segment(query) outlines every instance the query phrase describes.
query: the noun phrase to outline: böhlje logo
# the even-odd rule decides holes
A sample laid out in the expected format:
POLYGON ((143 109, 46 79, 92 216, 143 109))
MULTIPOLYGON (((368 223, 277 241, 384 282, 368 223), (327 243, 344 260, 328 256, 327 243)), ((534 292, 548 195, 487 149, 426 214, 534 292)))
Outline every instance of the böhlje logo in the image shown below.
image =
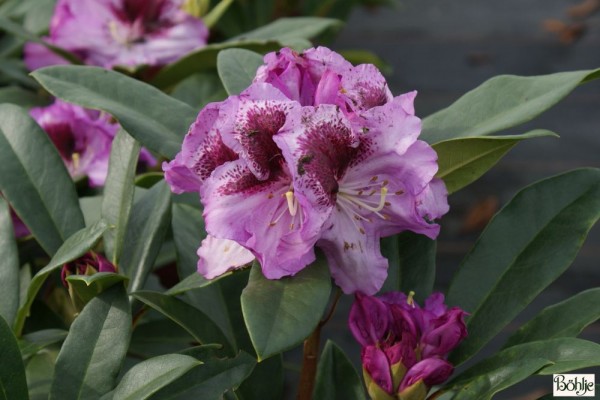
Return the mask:
POLYGON ((595 374, 553 374, 553 396, 572 397, 590 397, 595 398, 595 374))

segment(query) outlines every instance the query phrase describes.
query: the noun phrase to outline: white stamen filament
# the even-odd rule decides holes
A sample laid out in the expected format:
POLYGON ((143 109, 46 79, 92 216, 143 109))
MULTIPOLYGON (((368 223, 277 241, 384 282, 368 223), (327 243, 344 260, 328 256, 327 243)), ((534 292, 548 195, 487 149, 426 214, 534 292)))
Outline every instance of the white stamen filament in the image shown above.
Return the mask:
POLYGON ((388 190, 386 186, 382 186, 380 190, 380 197, 379 204, 375 207, 372 206, 357 198, 354 194, 341 190, 338 192, 338 196, 365 209, 376 213, 380 211, 384 208, 386 202, 385 201, 388 190))

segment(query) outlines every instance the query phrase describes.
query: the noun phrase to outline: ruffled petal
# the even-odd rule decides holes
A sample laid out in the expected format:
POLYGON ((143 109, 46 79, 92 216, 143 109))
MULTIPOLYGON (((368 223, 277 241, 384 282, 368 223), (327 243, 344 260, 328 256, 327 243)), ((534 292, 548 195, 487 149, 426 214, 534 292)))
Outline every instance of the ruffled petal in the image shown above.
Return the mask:
POLYGON ((199 257, 198 266, 198 272, 208 279, 212 279, 232 270, 239 268, 253 261, 255 257, 251 252, 234 241, 225 239, 217 239, 209 234, 202 242, 201 246, 197 252, 199 257))
POLYGON ((379 342, 384 339, 384 334, 388 328, 390 316, 389 311, 385 304, 376 297, 365 295, 357 291, 349 316, 349 328, 355 338, 362 346, 375 345, 379 342))

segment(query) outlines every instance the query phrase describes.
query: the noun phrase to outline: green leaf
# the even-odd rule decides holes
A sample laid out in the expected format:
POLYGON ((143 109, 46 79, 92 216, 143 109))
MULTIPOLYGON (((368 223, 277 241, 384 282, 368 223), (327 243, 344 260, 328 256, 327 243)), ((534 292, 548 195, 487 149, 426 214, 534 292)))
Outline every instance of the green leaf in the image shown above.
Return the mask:
POLYGON ((54 66, 36 70, 31 75, 53 95, 67 101, 89 108, 104 110, 114 116, 128 133, 149 149, 172 159, 180 149, 183 138, 196 116, 196 112, 187 105, 165 94, 153 87, 117 72, 89 66, 54 66))
POLYGON ((124 130, 120 129, 112 143, 109 168, 104 188, 102 206, 102 216, 108 224, 115 227, 104 234, 104 244, 106 256, 116 265, 119 260, 123 246, 123 241, 132 206, 135 186, 133 184, 141 145, 124 130))
POLYGON ((55 367, 55 362, 58 354, 58 350, 48 349, 35 355, 31 359, 27 361, 26 368, 26 376, 28 389, 31 400, 48 400, 50 390, 55 367))
POLYGON ((136 365, 125 374, 116 388, 113 395, 115 399, 124 400, 131 400, 146 399, 184 374, 193 368, 201 364, 201 362, 194 358, 189 356, 177 354, 168 354, 146 360, 136 365))
POLYGON ((84 227, 84 220, 78 202, 74 185, 55 147, 48 136, 24 110, 15 105, 3 104, 0 108, 0 156, 3 172, 0 176, 0 190, 48 254, 54 254, 67 237, 84 227))
POLYGON ((556 338, 517 345, 506 349, 476 364, 457 376, 444 387, 451 389, 466 385, 474 379, 484 375, 504 372, 500 368, 513 364, 518 366, 518 361, 525 362, 534 362, 541 359, 546 360, 547 365, 534 372, 543 375, 550 375, 556 373, 561 373, 600 365, 600 348, 599 344, 576 338, 556 338))
POLYGON ((91 300, 99 294, 118 283, 126 282, 128 278, 125 276, 119 274, 107 272, 99 272, 92 275, 71 275, 66 278, 69 285, 70 289, 77 298, 77 304, 85 305, 91 300))
POLYGON ((553 363, 545 358, 527 358, 513 360, 502 365, 498 365, 497 368, 485 373, 478 375, 471 380, 458 385, 452 385, 451 390, 458 391, 452 400, 490 400, 496 393, 524 380, 546 366, 553 363))
POLYGON ((2 316, 0 316, 0 359, 2 360, 0 363, 0 399, 4 400, 21 399, 29 399, 24 366, 16 339, 13 334, 9 326, 2 316))
POLYGON ((255 263, 251 271, 248 284, 242 293, 241 301, 244 318, 253 345, 259 361, 293 347, 309 336, 318 324, 328 302, 331 288, 330 274, 324 258, 318 258, 315 262, 292 277, 287 277, 277 280, 269 280, 263 276, 259 265, 255 263))
POLYGON ((314 17, 294 17, 290 18, 280 18, 275 21, 249 32, 246 32, 231 39, 227 42, 246 40, 276 40, 285 46, 292 43, 296 43, 298 39, 312 39, 327 31, 340 29, 344 24, 340 21, 335 19, 314 17))
POLYGON ((158 400, 168 399, 173 400, 201 399, 204 400, 220 400, 223 393, 227 390, 239 386, 252 371, 256 363, 255 359, 242 351, 236 358, 230 359, 217 359, 207 360, 201 365, 194 368, 174 382, 156 393, 149 399, 158 400))
POLYGON ((0 88, 0 103, 9 103, 14 104, 21 107, 28 108, 38 106, 43 106, 47 105, 48 101, 44 98, 29 90, 24 89, 18 86, 8 86, 0 88))
POLYGON ((0 315, 10 326, 13 323, 19 306, 20 292, 20 279, 19 258, 9 206, 4 199, 0 196, 0 299, 0 315))
POLYGON ((223 344, 226 348, 230 350, 230 344, 227 339, 218 326, 201 311, 187 303, 177 298, 156 292, 146 291, 139 291, 132 294, 134 297, 150 307, 164 315, 182 327, 189 333, 201 344, 216 343, 223 344))
POLYGON ((220 78, 229 95, 237 95, 250 86, 256 74, 257 69, 263 64, 263 58, 260 54, 244 49, 227 49, 222 51, 218 54, 217 61, 217 67, 220 78))
MULTIPOLYGON (((227 92, 225 91, 216 71, 206 71, 204 72, 196 73, 184 79, 174 87, 171 93, 173 97, 186 103, 195 109, 199 110, 209 103, 224 100, 227 96, 227 92)), ((0 99, 2 98, 1 91, 0 92, 0 99)))
POLYGON ((221 279, 231 275, 231 272, 222 275, 214 279, 208 280, 198 273, 194 272, 167 291, 166 294, 172 295, 176 295, 184 293, 189 291, 203 288, 212 284, 216 282, 221 279))
POLYGON ((89 302, 71 326, 67 337, 57 358, 55 372, 50 394, 50 399, 64 400, 77 399, 96 399, 115 388, 116 378, 126 354, 131 334, 131 311, 126 292, 122 285, 116 285, 93 299, 89 302))
POLYGON ((174 63, 164 67, 153 79, 151 83, 159 89, 167 89, 173 86, 187 78, 199 72, 215 71, 217 64, 217 57, 219 52, 224 49, 237 48, 241 48, 261 53, 278 50, 282 47, 281 43, 274 40, 252 40, 250 41, 239 41, 214 44, 210 44, 198 50, 183 57, 174 63))
POLYGON ((57 55, 74 64, 80 64, 83 62, 74 54, 61 48, 48 43, 41 39, 33 33, 28 31, 19 24, 5 18, 0 17, 0 29, 10 33, 22 39, 41 44, 57 55))
POLYGON ((313 397, 315 399, 346 400, 362 400, 366 399, 361 380, 353 365, 341 349, 333 341, 327 341, 322 353, 318 367, 313 397))
MULTIPOLYGON (((284 398, 284 381, 283 358, 281 354, 256 364, 252 372, 244 381, 236 392, 239 398, 243 400, 280 400, 284 398)), ((315 397, 317 400, 319 397, 315 397)))
POLYGON ((563 99, 580 84, 600 77, 600 69, 594 70, 566 72, 540 76, 527 77, 504 75, 495 77, 487 81, 477 88, 467 93, 450 106, 424 119, 420 139, 433 143, 458 137, 483 136, 519 125, 536 117, 563 99))
POLYGON ((397 236, 399 250, 400 270, 399 286, 392 290, 399 290, 407 294, 414 290, 416 300, 422 302, 430 295, 433 290, 435 276, 436 254, 437 242, 423 235, 416 234, 412 232, 405 232, 397 236))
POLYGON ((145 322, 135 326, 128 353, 135 356, 140 359, 144 359, 171 353, 178 353, 192 345, 193 339, 190 334, 174 322, 166 318, 162 318, 145 322))
POLYGON ((41 350, 53 344, 64 341, 68 333, 67 331, 60 329, 45 329, 43 330, 34 332, 24 335, 19 342, 20 351, 23 359, 26 360, 35 355, 41 350))
POLYGON ((467 254, 448 291, 448 304, 458 305, 471 314, 467 324, 469 336, 453 353, 451 359, 457 364, 471 357, 509 322, 547 286, 565 271, 574 259, 590 229, 600 217, 600 169, 582 169, 573 171, 535 183, 520 192, 492 219, 471 251, 467 254))
POLYGON ((221 17, 222 17, 233 2, 233 0, 220 0, 202 19, 205 25, 209 28, 214 27, 221 17))
POLYGON ((92 248, 108 228, 107 224, 101 219, 97 223, 87 228, 82 229, 67 239, 64 243, 58 250, 48 265, 38 272, 32 279, 27 291, 27 296, 25 301, 18 311, 14 330, 18 336, 21 333, 25 319, 29 315, 29 311, 36 296, 49 274, 61 267, 66 263, 71 261, 83 255, 92 248))
POLYGON ((171 194, 168 186, 162 181, 146 192, 140 200, 134 204, 124 238, 123 251, 120 265, 131 279, 130 284, 130 291, 136 291, 142 288, 160 251, 160 247, 170 224, 171 194))
POLYGON ((520 135, 503 136, 475 137, 448 140, 436 143, 432 146, 438 155, 438 163, 439 169, 436 177, 443 179, 449 193, 455 192, 476 180, 492 167, 514 146, 521 141, 530 138, 549 136, 559 137, 552 132, 544 130, 536 130, 520 135))
POLYGON ((594 288, 580 293, 564 301, 546 308, 535 317, 516 331, 507 341, 505 348, 522 343, 545 339, 565 337, 576 337, 587 326, 600 319, 600 307, 592 306, 600 304, 600 288, 594 288))
MULTIPOLYGON (((175 203, 172 208, 172 228, 174 241, 177 252, 179 277, 195 276, 197 280, 203 280, 208 282, 197 273, 197 269, 198 257, 196 253, 202 241, 206 236, 202 211, 198 209, 185 204, 175 203)), ((181 285, 185 285, 182 280, 181 285)))

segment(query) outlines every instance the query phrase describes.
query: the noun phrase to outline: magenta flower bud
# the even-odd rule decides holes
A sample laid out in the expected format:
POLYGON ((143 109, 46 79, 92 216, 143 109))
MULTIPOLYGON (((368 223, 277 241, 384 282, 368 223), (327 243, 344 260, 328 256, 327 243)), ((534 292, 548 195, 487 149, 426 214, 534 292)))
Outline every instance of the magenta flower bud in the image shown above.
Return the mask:
POLYGON ((68 287, 67 277, 71 275, 92 275, 99 272, 109 272, 113 273, 117 272, 115 266, 109 261, 101 255, 91 251, 81 257, 68 263, 63 265, 61 272, 61 279, 64 286, 68 287))
POLYGON ((375 297, 365 295, 359 292, 355 296, 356 299, 350 311, 349 322, 349 326, 352 333, 355 338, 361 345, 366 346, 373 345, 382 340, 386 331, 388 330, 389 320, 389 311, 385 304, 375 297))
MULTIPOLYGON (((187 53, 205 46, 208 34, 208 30, 201 20, 193 17, 182 10, 183 0, 58 0, 51 20, 49 37, 44 38, 47 42, 75 53, 86 64, 109 68, 116 66, 133 67, 145 65, 159 67, 175 61, 187 53)), ((57 64, 65 64, 68 62, 37 43, 28 43, 25 48, 25 63, 30 70, 57 64)))
POLYGON ((393 393, 393 381, 389 362, 384 352, 375 346, 367 346, 363 348, 361 357, 364 370, 369 376, 373 383, 374 383, 385 392, 389 394, 393 393))
POLYGON ((430 322, 430 330, 424 332, 421 342, 422 344, 422 355, 424 358, 436 356, 443 357, 456 347, 467 335, 467 331, 464 319, 467 313, 456 307, 455 307, 430 322))
POLYGON ((400 385, 399 391, 400 395, 406 390, 421 381, 428 387, 430 387, 444 382, 449 378, 453 371, 453 366, 445 360, 434 358, 428 358, 419 362, 409 369, 400 385))

